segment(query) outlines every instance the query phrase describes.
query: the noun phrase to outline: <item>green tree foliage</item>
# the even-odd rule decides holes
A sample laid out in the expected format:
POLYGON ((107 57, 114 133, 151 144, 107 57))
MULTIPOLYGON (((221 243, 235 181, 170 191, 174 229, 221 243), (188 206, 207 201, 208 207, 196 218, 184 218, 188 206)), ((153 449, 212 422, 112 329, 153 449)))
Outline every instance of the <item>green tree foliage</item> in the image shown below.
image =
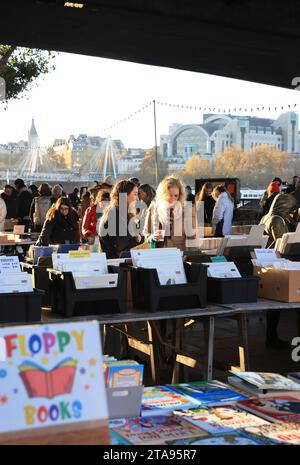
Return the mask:
POLYGON ((55 68, 52 63, 55 53, 51 51, 47 51, 4 45, 0 45, 0 77, 4 78, 6 85, 6 101, 21 98, 25 95, 26 91, 30 90, 33 84, 36 83, 37 78, 50 72, 55 68))

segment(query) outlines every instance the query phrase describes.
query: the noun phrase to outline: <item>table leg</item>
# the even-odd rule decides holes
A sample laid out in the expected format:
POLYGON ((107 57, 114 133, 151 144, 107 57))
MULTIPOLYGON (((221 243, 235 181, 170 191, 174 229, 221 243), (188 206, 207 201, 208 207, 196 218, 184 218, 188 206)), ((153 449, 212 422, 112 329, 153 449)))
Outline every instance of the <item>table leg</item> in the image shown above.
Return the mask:
POLYGON ((238 330, 239 338, 239 367, 241 371, 248 371, 250 367, 249 358, 248 332, 248 327, 246 313, 241 313, 243 314, 237 315, 238 330))
POLYGON ((154 385, 160 384, 159 383, 160 378, 157 370, 158 366, 158 360, 156 342, 156 337, 155 332, 152 327, 152 323, 151 321, 147 321, 147 325, 148 335, 150 361, 151 371, 152 381, 154 385))
POLYGON ((173 344, 175 348, 173 356, 173 368, 172 379, 171 383, 174 384, 178 383, 182 377, 184 368, 182 364, 177 361, 177 353, 180 353, 183 347, 184 327, 184 319, 177 319, 172 321, 173 329, 173 344))
POLYGON ((204 332, 205 336, 205 340, 206 350, 205 349, 206 357, 206 362, 205 366, 204 379, 208 381, 212 380, 213 376, 213 366, 214 344, 214 338, 215 318, 213 315, 208 317, 203 317, 204 332))

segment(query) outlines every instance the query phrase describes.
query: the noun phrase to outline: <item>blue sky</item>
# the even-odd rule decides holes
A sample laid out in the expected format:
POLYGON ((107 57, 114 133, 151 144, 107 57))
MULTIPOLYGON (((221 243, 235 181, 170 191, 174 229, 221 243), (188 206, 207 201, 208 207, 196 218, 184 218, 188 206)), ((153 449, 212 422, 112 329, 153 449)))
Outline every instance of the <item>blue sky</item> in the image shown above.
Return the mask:
MULTIPOLYGON (((164 102, 202 107, 222 107, 226 109, 237 107, 248 108, 253 107, 272 106, 271 110, 253 111, 252 115, 275 118, 281 113, 281 109, 274 110, 275 106, 284 106, 288 112, 288 105, 295 105, 300 109, 300 92, 296 91, 215 76, 167 68, 163 68, 113 60, 63 53, 59 53, 55 59, 56 70, 39 80, 39 86, 33 88, 25 98, 9 103, 7 111, 0 107, 0 143, 26 139, 33 115, 42 145, 50 145, 55 138, 67 138, 71 133, 76 136, 80 133, 110 135, 114 138, 123 140, 126 147, 150 147, 154 145, 153 110, 151 106, 128 121, 108 131, 99 133, 104 128, 129 115, 154 99, 164 102)), ((167 133, 169 125, 173 123, 202 123, 203 111, 172 108, 157 105, 157 123, 158 135, 167 133)))

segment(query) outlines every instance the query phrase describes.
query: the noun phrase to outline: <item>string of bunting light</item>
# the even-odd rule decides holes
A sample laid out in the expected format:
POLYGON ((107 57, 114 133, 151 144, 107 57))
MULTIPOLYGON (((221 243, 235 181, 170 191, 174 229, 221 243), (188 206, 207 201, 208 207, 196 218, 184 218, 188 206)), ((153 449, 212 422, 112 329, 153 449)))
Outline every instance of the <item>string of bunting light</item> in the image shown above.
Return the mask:
POLYGON ((234 105, 229 107, 225 106, 205 105, 205 106, 181 104, 177 103, 177 104, 168 102, 156 101, 156 104, 165 107, 180 109, 199 111, 206 111, 225 114, 231 114, 231 112, 248 112, 252 113, 258 111, 266 111, 289 110, 295 110, 297 106, 297 103, 290 104, 286 105, 277 105, 275 106, 271 105, 257 106, 251 105, 253 106, 234 105))

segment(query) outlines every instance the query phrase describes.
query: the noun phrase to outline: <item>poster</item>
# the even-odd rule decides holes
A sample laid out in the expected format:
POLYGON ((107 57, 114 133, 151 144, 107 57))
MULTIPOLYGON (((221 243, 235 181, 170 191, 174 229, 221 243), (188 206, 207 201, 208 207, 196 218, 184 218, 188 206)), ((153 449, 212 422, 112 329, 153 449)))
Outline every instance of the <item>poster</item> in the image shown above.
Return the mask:
POLYGON ((102 363, 102 353, 99 328, 97 322, 78 322, 54 324, 25 326, 0 328, 0 433, 73 423, 84 421, 104 420, 108 418, 102 363))

